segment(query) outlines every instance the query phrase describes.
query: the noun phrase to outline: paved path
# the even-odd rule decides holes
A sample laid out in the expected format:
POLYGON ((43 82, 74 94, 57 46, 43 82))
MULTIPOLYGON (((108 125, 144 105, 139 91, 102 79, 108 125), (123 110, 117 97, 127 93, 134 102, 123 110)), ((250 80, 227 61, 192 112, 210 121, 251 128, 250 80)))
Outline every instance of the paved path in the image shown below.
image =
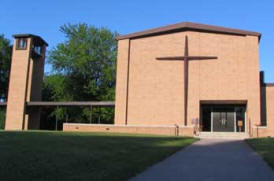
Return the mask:
POLYGON ((170 157, 148 169, 129 181, 202 181, 270 181, 274 181, 274 171, 264 162, 260 156, 256 153, 242 140, 225 140, 203 139, 178 152, 170 157))

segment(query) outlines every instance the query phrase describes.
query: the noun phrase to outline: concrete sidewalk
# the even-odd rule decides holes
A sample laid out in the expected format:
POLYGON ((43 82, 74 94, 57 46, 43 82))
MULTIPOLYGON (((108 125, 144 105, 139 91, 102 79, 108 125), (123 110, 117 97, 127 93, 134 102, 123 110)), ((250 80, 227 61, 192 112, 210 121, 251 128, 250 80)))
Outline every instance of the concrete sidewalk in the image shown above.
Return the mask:
POLYGON ((227 140, 207 139, 203 139, 180 151, 163 161, 158 163, 132 179, 129 181, 207 181, 274 181, 274 171, 264 162, 260 156, 256 153, 242 140, 227 140))

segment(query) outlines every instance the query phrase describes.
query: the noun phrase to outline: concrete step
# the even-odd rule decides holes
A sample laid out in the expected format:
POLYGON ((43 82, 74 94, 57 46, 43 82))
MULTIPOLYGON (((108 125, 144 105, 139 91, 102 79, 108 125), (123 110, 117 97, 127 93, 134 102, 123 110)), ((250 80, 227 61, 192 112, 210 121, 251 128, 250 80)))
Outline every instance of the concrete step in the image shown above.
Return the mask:
POLYGON ((199 138, 210 139, 244 139, 249 138, 249 135, 246 133, 224 132, 199 132, 195 137, 199 138))

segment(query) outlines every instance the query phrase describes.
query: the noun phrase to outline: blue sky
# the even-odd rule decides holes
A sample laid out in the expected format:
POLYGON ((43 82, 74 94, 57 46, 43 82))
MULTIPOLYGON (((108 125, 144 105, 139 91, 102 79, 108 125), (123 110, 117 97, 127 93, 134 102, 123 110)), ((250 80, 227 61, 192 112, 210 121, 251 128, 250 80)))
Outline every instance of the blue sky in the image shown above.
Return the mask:
MULTIPOLYGON (((121 34, 125 34, 142 30, 185 21, 216 25, 247 30, 257 31, 262 33, 262 38, 260 44, 260 68, 265 71, 265 77, 267 82, 274 82, 274 49, 273 43, 274 41, 274 1, 270 0, 200 0, 138 0, 133 1, 127 0, 80 0, 76 1, 70 0, 0 0, 0 34, 4 34, 8 38, 12 40, 12 34, 21 33, 31 33, 39 35, 45 39, 49 44, 49 50, 60 42, 64 40, 64 36, 59 31, 60 26, 67 23, 77 23, 82 22, 99 27, 106 27, 121 34)), ((50 71, 50 67, 46 66, 46 71, 50 71)))

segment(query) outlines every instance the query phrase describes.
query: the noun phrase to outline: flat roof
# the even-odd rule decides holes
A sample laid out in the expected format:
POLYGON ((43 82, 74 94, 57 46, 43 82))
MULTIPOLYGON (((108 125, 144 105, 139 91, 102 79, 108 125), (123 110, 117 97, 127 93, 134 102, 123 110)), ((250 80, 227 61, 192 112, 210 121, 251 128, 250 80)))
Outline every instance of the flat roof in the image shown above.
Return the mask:
POLYGON ((39 40, 44 44, 47 46, 48 46, 48 44, 44 39, 37 35, 31 34, 16 34, 12 36, 15 38, 27 38, 31 37, 35 38, 39 40))
POLYGON ((100 107, 107 106, 115 106, 115 102, 113 101, 71 101, 63 102, 45 101, 32 101, 30 102, 26 102, 27 106, 34 106, 38 107, 45 106, 102 106, 100 107))
POLYGON ((7 104, 7 102, 0 102, 0 106, 6 106, 7 104))
POLYGON ((262 86, 267 87, 274 87, 274 83, 263 83, 262 86))
POLYGON ((255 36, 257 36, 260 41, 261 33, 250 31, 229 28, 217 26, 187 22, 181 22, 183 23, 179 23, 161 27, 147 30, 129 34, 117 36, 117 40, 128 39, 133 39, 145 37, 171 33, 185 31, 191 30, 189 31, 207 32, 214 33, 227 34, 244 36, 248 35, 255 36))

